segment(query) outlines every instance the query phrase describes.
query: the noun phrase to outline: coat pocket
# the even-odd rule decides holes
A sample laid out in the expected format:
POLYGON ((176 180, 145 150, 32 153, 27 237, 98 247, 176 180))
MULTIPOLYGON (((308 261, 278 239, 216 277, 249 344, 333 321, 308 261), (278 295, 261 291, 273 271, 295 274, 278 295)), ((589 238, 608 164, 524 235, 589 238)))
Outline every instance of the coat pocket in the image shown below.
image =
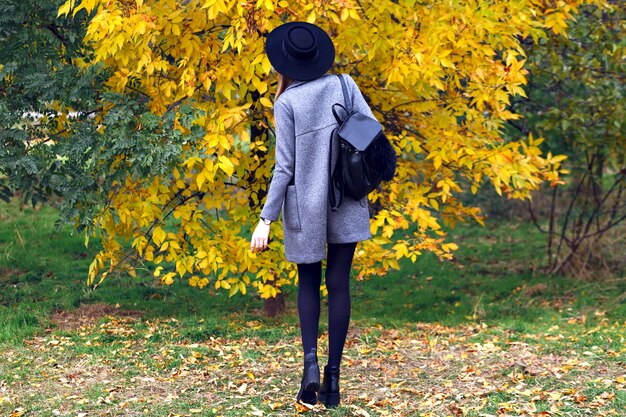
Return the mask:
POLYGON ((297 231, 301 231, 301 226, 298 207, 297 193, 295 184, 293 185, 289 185, 287 186, 285 198, 283 208, 283 223, 286 229, 297 231))
POLYGON ((359 200, 360 205, 363 207, 367 207, 368 205, 368 195, 365 195, 364 197, 359 200))

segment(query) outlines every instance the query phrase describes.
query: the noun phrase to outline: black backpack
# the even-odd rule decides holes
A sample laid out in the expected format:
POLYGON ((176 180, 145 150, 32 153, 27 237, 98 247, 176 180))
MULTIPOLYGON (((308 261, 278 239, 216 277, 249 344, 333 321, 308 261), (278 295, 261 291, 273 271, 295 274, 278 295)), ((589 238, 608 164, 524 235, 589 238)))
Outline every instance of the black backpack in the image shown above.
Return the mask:
POLYGON ((378 187, 381 181, 390 181, 395 174, 397 159, 395 150, 382 130, 382 125, 376 120, 358 111, 353 110, 346 83, 341 74, 336 74, 340 79, 346 107, 338 103, 332 104, 332 112, 339 125, 331 132, 331 142, 329 160, 329 199, 332 211, 336 211, 341 205, 345 194, 356 200, 360 200, 378 187), (333 140, 336 136, 340 141, 340 152, 334 169, 331 173, 333 140), (335 105, 343 108, 346 114, 345 118, 341 119, 335 109, 335 105), (338 205, 335 189, 339 191, 339 200, 338 205))

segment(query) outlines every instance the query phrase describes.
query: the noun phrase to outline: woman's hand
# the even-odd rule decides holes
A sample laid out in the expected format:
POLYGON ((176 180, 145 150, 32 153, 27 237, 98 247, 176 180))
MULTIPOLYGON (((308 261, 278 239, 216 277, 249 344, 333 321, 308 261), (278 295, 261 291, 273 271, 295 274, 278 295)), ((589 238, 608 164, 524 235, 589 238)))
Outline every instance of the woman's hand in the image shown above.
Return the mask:
POLYGON ((250 248, 251 252, 260 252, 264 251, 267 247, 270 228, 271 224, 267 226, 263 221, 259 221, 258 225, 256 227, 251 239, 251 246, 250 248))

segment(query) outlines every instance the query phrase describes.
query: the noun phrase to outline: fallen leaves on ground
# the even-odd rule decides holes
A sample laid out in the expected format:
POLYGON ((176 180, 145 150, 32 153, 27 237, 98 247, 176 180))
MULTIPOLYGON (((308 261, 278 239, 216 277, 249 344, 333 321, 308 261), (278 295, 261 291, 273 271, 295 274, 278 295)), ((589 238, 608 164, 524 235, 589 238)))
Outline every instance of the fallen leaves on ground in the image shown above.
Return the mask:
MULTIPOLYGON (((295 402, 301 376, 303 357, 299 335, 285 326, 284 337, 209 337, 205 340, 192 342, 182 337, 177 319, 146 320, 138 317, 109 316, 100 324, 83 324, 73 330, 59 331, 25 340, 22 348, 6 348, 0 363, 0 411, 9 416, 30 415, 31 410, 45 410, 44 415, 145 415, 158 416, 231 415, 274 416, 328 413, 321 404, 310 407, 295 402)), ((451 327, 430 323, 408 324, 401 328, 364 327, 352 321, 341 364, 342 415, 367 416, 522 416, 593 415, 600 416, 619 415, 617 396, 623 401, 626 394, 626 372, 623 367, 626 348, 611 348, 620 334, 623 347, 625 324, 612 323, 603 318, 594 328, 573 322, 552 326, 547 332, 524 334, 480 323, 451 327), (576 347, 584 335, 592 335, 606 344, 576 347)), ((320 367, 325 363, 328 340, 326 332, 321 332, 318 347, 320 367)), ((259 329, 259 321, 236 322, 232 326, 234 336, 239 328, 259 329)))

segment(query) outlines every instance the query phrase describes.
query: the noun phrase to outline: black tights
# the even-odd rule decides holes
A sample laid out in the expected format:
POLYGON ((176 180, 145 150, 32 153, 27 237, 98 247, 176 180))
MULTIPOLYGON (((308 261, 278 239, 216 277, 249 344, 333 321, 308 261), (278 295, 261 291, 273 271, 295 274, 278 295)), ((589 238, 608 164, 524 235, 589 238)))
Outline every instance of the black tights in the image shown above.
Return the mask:
MULTIPOLYGON (((325 280, 328 293, 329 366, 339 366, 349 325, 351 305, 349 285, 350 274, 354 252, 357 242, 334 244, 328 242, 328 248, 325 280)), ((322 261, 308 264, 297 264, 299 281, 298 288, 298 310, 300 321, 304 354, 310 353, 313 348, 317 349, 317 344, 320 309, 320 290, 322 271, 322 261)))

